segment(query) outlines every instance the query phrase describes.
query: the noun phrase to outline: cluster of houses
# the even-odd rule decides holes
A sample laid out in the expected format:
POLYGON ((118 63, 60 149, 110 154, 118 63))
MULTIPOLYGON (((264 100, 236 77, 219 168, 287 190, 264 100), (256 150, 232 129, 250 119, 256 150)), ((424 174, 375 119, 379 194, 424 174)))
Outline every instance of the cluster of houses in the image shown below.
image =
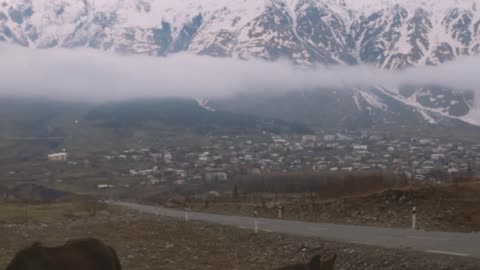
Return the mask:
POLYGON ((468 145, 446 142, 442 142, 437 139, 423 138, 420 139, 414 138, 407 140, 389 139, 373 136, 365 140, 355 140, 355 138, 346 138, 344 137, 340 140, 329 137, 325 138, 328 142, 322 145, 329 149, 340 149, 341 154, 336 153, 320 157, 320 161, 316 162, 315 167, 316 170, 326 169, 332 171, 342 170, 346 171, 367 170, 377 170, 392 172, 396 174, 403 175, 415 180, 442 181, 449 178, 461 175, 473 175, 480 167, 480 145, 468 145))
POLYGON ((199 145, 182 145, 157 148, 129 149, 104 155, 104 159, 111 162, 127 161, 130 167, 127 175, 142 177, 144 183, 154 184, 169 183, 180 185, 188 183, 220 183, 238 175, 283 172, 320 171, 340 172, 381 171, 403 175, 418 181, 441 181, 460 174, 474 174, 480 167, 480 145, 468 145, 459 143, 443 142, 437 139, 425 138, 396 139, 390 136, 380 136, 363 133, 337 133, 332 134, 297 136, 279 136, 273 135, 253 136, 229 136, 213 137, 199 145), (146 162, 155 165, 148 167, 141 167, 146 162))

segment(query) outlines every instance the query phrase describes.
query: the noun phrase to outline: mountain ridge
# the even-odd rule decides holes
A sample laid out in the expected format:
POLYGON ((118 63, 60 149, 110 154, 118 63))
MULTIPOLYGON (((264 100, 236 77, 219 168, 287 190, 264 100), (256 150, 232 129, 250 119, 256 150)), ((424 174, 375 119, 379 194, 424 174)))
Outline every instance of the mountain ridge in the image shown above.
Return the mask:
POLYGON ((152 55, 165 55, 186 51, 192 53, 219 57, 258 58, 273 60, 286 56, 296 63, 310 65, 315 63, 332 64, 355 64, 366 63, 375 65, 381 68, 396 69, 414 65, 433 65, 454 59, 459 56, 477 54, 480 50, 480 12, 477 7, 480 1, 472 0, 415 1, 411 0, 390 1, 316 0, 236 0, 227 2, 219 0, 162 1, 148 0, 85 0, 81 1, 55 0, 46 2, 38 0, 10 0, 3 3, 0 8, 0 40, 24 46, 41 48, 64 47, 69 48, 90 47, 98 49, 128 53, 152 55))

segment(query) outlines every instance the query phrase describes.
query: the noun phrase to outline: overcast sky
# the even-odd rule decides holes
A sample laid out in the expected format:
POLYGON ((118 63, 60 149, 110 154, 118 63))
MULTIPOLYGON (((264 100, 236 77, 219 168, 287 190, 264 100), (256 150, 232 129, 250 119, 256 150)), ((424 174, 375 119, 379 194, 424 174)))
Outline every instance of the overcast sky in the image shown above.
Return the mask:
POLYGON ((273 93, 285 90, 299 90, 315 88, 343 88, 348 89, 353 86, 376 85, 385 85, 392 88, 405 83, 428 84, 440 84, 453 87, 471 89, 477 91, 480 87, 480 76, 478 70, 480 66, 480 57, 461 58, 455 61, 436 67, 411 68, 405 71, 389 72, 366 66, 305 69, 291 65, 286 61, 274 62, 248 61, 181 54, 167 57, 127 56, 87 49, 76 50, 56 49, 40 50, 2 45, 0 49, 0 95, 33 96, 45 96, 53 98, 84 101, 105 101, 147 97, 224 97, 240 92, 250 92, 269 91, 273 93))

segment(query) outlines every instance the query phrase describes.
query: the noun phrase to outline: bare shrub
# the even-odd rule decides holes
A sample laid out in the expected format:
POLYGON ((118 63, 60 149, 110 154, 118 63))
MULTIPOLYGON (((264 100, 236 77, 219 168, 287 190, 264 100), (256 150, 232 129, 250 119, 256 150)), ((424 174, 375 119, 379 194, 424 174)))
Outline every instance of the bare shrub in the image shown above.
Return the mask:
POLYGON ((90 200, 86 200, 82 201, 81 205, 82 209, 86 212, 89 217, 93 217, 95 216, 101 211, 105 210, 107 207, 108 206, 104 203, 93 199, 88 199, 90 200))

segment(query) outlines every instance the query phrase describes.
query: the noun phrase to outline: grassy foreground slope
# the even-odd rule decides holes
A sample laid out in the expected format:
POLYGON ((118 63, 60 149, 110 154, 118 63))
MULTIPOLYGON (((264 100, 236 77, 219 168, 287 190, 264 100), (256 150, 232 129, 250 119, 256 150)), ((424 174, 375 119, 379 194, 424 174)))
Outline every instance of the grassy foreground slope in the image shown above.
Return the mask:
POLYGON ((69 203, 42 205, 20 205, 0 203, 0 215, 2 219, 0 226, 0 267, 5 267, 17 250, 30 244, 34 241, 41 241, 47 245, 59 245, 70 239, 92 237, 101 239, 114 247, 118 252, 123 268, 133 270, 147 269, 172 270, 183 269, 187 270, 222 269, 257 270, 272 269, 303 261, 301 250, 302 245, 308 247, 307 257, 313 254, 319 253, 325 256, 338 253, 337 269, 362 270, 368 269, 375 270, 436 270, 440 269, 477 270, 480 262, 478 259, 429 254, 407 250, 384 249, 359 245, 351 245, 270 233, 253 234, 251 230, 243 230, 234 228, 195 222, 191 223, 164 218, 145 215, 120 209, 107 208, 99 211, 94 215, 88 215, 83 206, 73 202, 69 203), (33 215, 28 219, 20 218, 25 210, 33 215), (10 215, 16 206, 19 218, 10 215))

